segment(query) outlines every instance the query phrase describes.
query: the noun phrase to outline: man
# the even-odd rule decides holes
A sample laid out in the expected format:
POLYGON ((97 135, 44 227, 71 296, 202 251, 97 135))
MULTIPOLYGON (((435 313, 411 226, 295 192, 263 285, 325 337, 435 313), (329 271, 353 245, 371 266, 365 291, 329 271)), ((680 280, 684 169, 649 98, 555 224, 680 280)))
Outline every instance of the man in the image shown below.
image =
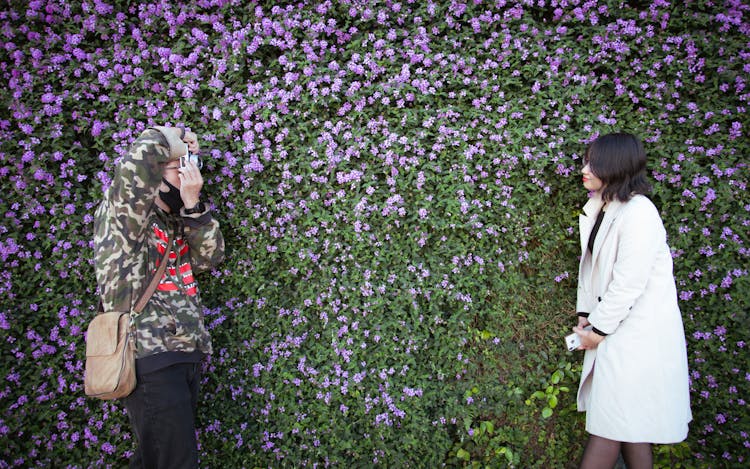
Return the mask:
POLYGON ((210 337, 205 327, 200 299, 194 275, 212 268, 224 259, 224 241, 217 222, 199 198, 203 182, 197 158, 190 162, 188 152, 194 155, 199 149, 196 134, 178 128, 156 127, 145 130, 134 142, 125 156, 116 166, 113 181, 95 215, 95 269, 104 311, 131 311, 156 270, 166 249, 171 249, 168 266, 156 290, 141 313, 135 318, 137 387, 123 402, 139 445, 129 463, 132 468, 197 468, 197 442, 195 436, 195 417, 200 377, 200 363, 204 355, 212 353, 210 337))

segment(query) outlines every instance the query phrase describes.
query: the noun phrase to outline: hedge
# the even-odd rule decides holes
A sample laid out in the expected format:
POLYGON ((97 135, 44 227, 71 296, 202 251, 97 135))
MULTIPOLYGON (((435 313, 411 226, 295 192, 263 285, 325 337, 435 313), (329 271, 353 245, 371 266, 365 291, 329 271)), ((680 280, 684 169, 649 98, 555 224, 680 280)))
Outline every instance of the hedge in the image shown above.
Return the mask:
POLYGON ((693 421, 685 443, 655 447, 657 467, 744 467, 750 458, 748 272, 748 77, 750 73, 750 8, 744 1, 583 1, 579 0, 246 2, 226 0, 136 3, 123 1, 11 0, 0 13, 0 77, 6 84, 0 101, 0 467, 122 467, 134 446, 122 405, 83 396, 84 332, 97 304, 92 262, 92 215, 118 159, 142 130, 153 124, 186 125, 202 137, 206 198, 222 224, 228 260, 198 280, 216 352, 205 362, 198 421, 201 467, 575 467, 587 435, 574 402, 582 356, 565 350, 562 339, 573 325, 578 244, 577 214, 587 198, 579 179, 584 146, 601 134, 621 129, 639 135, 646 143, 654 200, 667 227, 688 343, 693 421))

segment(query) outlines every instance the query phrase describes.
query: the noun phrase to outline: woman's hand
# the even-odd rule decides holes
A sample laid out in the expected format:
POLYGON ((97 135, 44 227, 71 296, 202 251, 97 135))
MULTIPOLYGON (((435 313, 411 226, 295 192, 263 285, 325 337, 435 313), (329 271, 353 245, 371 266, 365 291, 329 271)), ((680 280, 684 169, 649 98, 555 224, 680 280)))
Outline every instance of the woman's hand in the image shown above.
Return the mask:
POLYGON ((602 336, 590 330, 586 330, 579 326, 573 328, 573 332, 579 335, 581 343, 581 346, 576 350, 589 350, 594 349, 604 340, 605 336, 602 336))
POLYGON ((588 318, 587 318, 583 316, 578 316, 578 327, 582 329, 590 325, 588 318))

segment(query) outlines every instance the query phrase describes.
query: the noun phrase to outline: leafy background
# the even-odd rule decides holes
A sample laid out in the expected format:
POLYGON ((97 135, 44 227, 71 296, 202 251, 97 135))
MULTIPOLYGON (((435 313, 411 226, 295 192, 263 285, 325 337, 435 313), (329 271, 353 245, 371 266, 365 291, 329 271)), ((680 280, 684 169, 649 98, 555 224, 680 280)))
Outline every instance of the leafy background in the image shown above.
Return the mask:
POLYGON ((83 332, 97 305, 92 260, 92 214, 116 162, 143 128, 155 124, 186 125, 200 134, 206 166, 206 194, 222 224, 229 256, 220 268, 199 280, 216 351, 206 364, 199 415, 200 458, 202 467, 356 466, 417 467, 575 467, 586 437, 574 400, 581 355, 564 351, 561 340, 573 323, 578 244, 577 213, 587 197, 580 184, 581 156, 587 143, 602 133, 623 129, 643 137, 649 154, 653 196, 668 230, 688 342, 694 419, 686 443, 656 447, 658 467, 744 467, 750 455, 748 320, 748 98, 750 10, 744 1, 393 1, 255 2, 212 0, 165 2, 10 0, 0 13, 0 214, 0 467, 123 466, 134 445, 120 404, 86 399, 82 392, 83 332))

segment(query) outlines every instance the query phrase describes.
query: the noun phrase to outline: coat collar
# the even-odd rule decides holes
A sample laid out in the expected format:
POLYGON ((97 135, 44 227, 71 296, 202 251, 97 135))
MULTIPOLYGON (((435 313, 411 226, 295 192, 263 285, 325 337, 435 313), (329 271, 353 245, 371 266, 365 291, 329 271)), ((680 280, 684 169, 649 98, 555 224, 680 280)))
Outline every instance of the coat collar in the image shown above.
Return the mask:
POLYGON ((586 257, 588 238, 595 223, 596 217, 603 203, 599 195, 596 194, 587 201, 582 210, 584 212, 579 215, 579 231, 582 253, 582 257, 586 257))
MULTIPOLYGON (((588 240, 598 215, 601 209, 604 204, 599 194, 592 196, 583 207, 583 212, 579 217, 579 230, 582 253, 582 259, 588 255, 588 240)), ((623 205, 619 200, 612 200, 607 205, 605 215, 599 228, 594 244, 592 254, 592 264, 595 262, 603 241, 623 205)))

